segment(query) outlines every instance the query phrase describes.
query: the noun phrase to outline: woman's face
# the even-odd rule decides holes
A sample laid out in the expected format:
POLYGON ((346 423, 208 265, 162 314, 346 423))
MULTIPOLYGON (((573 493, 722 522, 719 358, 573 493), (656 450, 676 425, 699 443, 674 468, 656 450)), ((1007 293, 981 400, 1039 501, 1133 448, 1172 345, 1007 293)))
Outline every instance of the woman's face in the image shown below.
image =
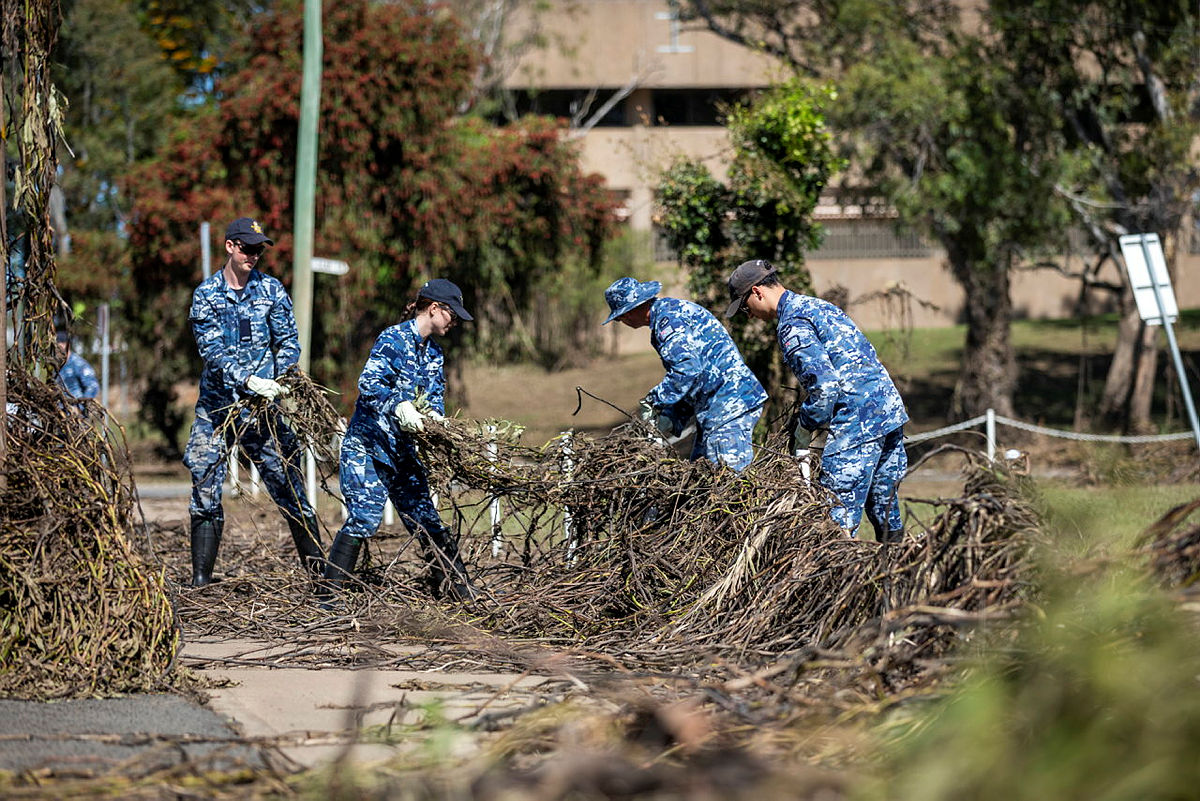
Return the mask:
POLYGON ((438 302, 434 302, 428 308, 428 312, 430 316, 430 325, 431 333, 437 336, 444 336, 456 323, 458 319, 456 314, 446 305, 438 302))

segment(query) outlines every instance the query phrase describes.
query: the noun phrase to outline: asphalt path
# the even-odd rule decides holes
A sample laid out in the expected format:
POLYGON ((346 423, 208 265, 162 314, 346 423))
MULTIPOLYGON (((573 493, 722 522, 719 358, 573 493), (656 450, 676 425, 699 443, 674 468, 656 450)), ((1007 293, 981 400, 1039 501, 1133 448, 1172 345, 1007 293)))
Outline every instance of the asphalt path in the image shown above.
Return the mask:
POLYGON ((266 755, 258 749, 240 743, 241 738, 224 717, 180 695, 157 694, 101 699, 81 699, 50 702, 0 700, 0 769, 17 773, 29 771, 64 773, 84 772, 101 774, 120 769, 124 775, 152 772, 186 762, 201 762, 223 770, 239 765, 259 767, 265 764, 266 755))

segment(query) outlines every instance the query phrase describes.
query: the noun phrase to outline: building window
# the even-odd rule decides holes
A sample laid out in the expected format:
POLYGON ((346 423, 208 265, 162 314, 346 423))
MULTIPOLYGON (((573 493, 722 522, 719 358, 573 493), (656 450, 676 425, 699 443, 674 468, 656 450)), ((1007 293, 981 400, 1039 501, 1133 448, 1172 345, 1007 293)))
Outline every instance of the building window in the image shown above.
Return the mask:
POLYGON ((746 91, 736 90, 708 89, 683 89, 679 90, 654 90, 653 95, 655 124, 678 126, 722 126, 724 110, 730 106, 741 102, 747 95, 746 91))
POLYGON ((656 224, 652 226, 652 237, 653 259, 656 263, 661 262, 678 262, 679 253, 670 245, 666 233, 661 226, 656 224))
POLYGON ((820 248, 805 255, 808 260, 835 259, 918 258, 928 258, 931 254, 931 248, 918 233, 907 231, 898 231, 895 225, 887 220, 857 219, 821 220, 825 233, 825 238, 820 248))

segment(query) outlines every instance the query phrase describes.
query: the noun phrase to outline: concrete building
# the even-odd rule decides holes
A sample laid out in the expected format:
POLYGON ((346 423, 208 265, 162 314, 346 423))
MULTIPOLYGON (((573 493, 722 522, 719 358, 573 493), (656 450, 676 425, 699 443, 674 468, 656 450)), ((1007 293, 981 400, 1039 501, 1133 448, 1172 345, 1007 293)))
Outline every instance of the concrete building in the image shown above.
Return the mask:
MULTIPOLYGON (((631 229, 653 233, 653 190, 659 172, 676 154, 703 160, 717 177, 723 179, 729 144, 719 120, 719 105, 771 84, 783 72, 773 60, 678 21, 668 0, 553 0, 537 17, 548 46, 529 51, 505 83, 515 93, 518 111, 556 114, 577 121, 584 170, 601 174, 622 203, 622 215, 631 229)), ((818 294, 841 293, 856 321, 867 328, 949 326, 960 321, 964 295, 944 265, 944 254, 915 234, 898 233, 887 218, 864 216, 860 209, 825 205, 817 213, 828 234, 822 248, 806 256, 818 294)), ((1012 285, 1013 309, 1019 317, 1052 318, 1076 315, 1080 282, 1052 270, 1015 273, 1012 285)), ((1200 258, 1183 252, 1176 266, 1176 288, 1181 308, 1200 306, 1200 281, 1188 280, 1200 258)), ((1064 240, 1063 251, 1066 266, 1078 272, 1082 257, 1064 240)), ((671 262, 671 253, 655 246, 656 261, 671 262)))

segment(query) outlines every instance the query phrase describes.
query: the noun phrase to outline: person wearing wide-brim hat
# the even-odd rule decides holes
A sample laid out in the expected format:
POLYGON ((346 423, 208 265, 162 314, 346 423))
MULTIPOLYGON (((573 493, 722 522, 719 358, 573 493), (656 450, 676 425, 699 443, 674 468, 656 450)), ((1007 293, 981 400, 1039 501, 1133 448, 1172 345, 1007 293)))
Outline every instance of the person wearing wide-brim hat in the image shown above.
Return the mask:
POLYGON ((740 471, 753 461, 752 433, 768 396, 746 364, 728 332, 711 312, 691 301, 658 296, 662 285, 656 281, 641 282, 629 276, 614 281, 604 293, 610 312, 604 324, 617 320, 632 328, 650 327, 651 343, 659 355, 666 372, 663 379, 645 395, 639 405, 642 419, 656 426, 665 434, 679 437, 690 418, 694 415, 697 429, 691 459, 704 458, 740 471))
POLYGON ((444 419, 444 355, 434 337, 444 337, 457 321, 473 319, 464 306, 461 289, 446 279, 431 279, 419 289, 416 299, 407 306, 408 319, 383 331, 376 340, 358 382, 359 395, 342 444, 339 476, 348 517, 333 542, 319 597, 328 605, 356 566, 364 540, 376 534, 389 497, 408 530, 417 537, 429 565, 431 590, 435 596, 466 602, 477 595, 460 556, 456 536, 444 525, 431 498, 426 468, 419 458, 412 434, 444 419))
POLYGON ((818 481, 840 501, 831 510, 832 519, 853 536, 865 511, 879 542, 898 540, 904 530, 898 500, 898 486, 908 467, 902 429, 909 419, 899 392, 866 336, 845 312, 825 300, 789 291, 779 282, 776 268, 766 260, 745 261, 732 272, 727 282, 731 301, 725 313, 728 318, 743 310, 757 319, 777 322, 777 336, 785 360, 807 394, 797 409, 799 447, 806 449, 812 431, 828 432, 822 448, 818 481))

